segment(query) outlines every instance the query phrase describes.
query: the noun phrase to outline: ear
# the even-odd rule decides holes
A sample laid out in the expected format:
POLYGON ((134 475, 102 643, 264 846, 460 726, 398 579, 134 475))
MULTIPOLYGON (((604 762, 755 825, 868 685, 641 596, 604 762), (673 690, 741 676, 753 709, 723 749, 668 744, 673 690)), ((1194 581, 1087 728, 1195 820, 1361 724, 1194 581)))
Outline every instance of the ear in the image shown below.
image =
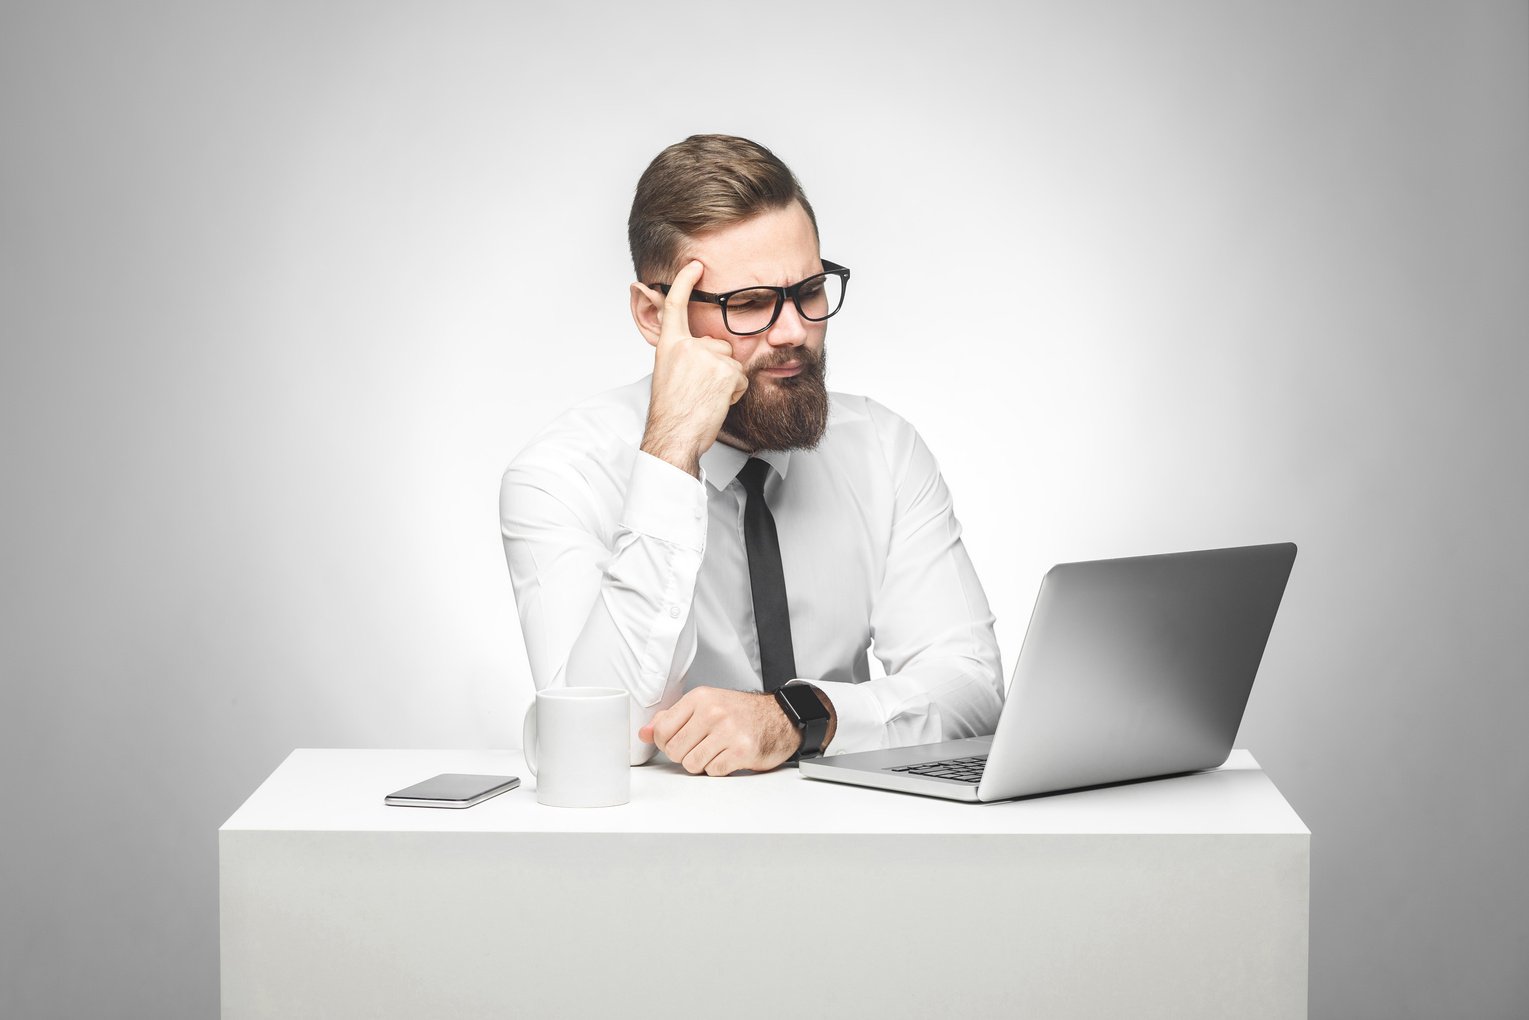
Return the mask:
POLYGON ((639 331, 650 345, 656 347, 659 341, 664 299, 662 294, 640 283, 635 282, 630 285, 630 300, 633 319, 639 331))

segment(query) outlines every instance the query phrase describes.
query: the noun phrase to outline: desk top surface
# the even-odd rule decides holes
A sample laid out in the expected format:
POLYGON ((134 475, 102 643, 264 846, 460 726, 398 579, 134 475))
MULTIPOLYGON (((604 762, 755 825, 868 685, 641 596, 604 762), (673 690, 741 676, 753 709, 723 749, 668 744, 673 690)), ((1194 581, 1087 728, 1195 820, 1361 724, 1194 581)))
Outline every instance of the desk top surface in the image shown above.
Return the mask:
POLYGON ((689 775, 673 764, 653 764, 633 769, 631 803, 616 808, 576 809, 545 807, 535 801, 534 783, 518 750, 296 749, 224 824, 221 831, 790 834, 1308 834, 1308 830, 1248 752, 1236 750, 1223 768, 1193 775, 1061 795, 989 804, 968 804, 802 778, 794 767, 764 774, 718 778, 689 775), (385 794, 444 772, 521 776, 521 787, 465 810, 402 808, 383 804, 385 794))

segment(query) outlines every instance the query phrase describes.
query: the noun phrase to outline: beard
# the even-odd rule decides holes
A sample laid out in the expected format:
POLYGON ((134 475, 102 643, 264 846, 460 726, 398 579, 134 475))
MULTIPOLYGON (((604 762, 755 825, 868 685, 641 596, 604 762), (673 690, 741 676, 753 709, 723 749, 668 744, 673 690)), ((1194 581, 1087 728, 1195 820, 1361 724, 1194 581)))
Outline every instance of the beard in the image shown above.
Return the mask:
POLYGON ((813 449, 823 437, 828 421, 829 401, 826 386, 826 350, 815 353, 803 346, 781 350, 748 371, 749 385, 742 397, 728 410, 721 432, 746 451, 813 449), (759 373, 764 369, 783 365, 793 360, 801 361, 803 370, 789 378, 759 380, 759 373))

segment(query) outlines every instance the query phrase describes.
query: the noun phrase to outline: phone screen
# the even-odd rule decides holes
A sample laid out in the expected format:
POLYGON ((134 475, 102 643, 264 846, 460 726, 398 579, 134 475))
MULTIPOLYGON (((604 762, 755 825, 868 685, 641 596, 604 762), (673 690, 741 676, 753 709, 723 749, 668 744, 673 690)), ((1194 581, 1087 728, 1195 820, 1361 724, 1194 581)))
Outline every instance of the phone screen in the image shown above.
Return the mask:
POLYGON ((468 806, 519 786, 519 777, 464 774, 441 774, 417 784, 394 792, 385 798, 387 803, 404 806, 468 806))

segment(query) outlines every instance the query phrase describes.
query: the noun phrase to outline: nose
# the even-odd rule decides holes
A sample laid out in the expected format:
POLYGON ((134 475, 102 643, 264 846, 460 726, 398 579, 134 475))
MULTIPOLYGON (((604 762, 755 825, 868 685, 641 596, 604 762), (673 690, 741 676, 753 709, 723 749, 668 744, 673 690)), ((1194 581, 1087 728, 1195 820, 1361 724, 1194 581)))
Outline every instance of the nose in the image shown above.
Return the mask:
POLYGON ((793 301, 788 299, 784 302, 777 320, 766 333, 766 338, 771 347, 801 346, 807 339, 806 321, 802 319, 793 301))

